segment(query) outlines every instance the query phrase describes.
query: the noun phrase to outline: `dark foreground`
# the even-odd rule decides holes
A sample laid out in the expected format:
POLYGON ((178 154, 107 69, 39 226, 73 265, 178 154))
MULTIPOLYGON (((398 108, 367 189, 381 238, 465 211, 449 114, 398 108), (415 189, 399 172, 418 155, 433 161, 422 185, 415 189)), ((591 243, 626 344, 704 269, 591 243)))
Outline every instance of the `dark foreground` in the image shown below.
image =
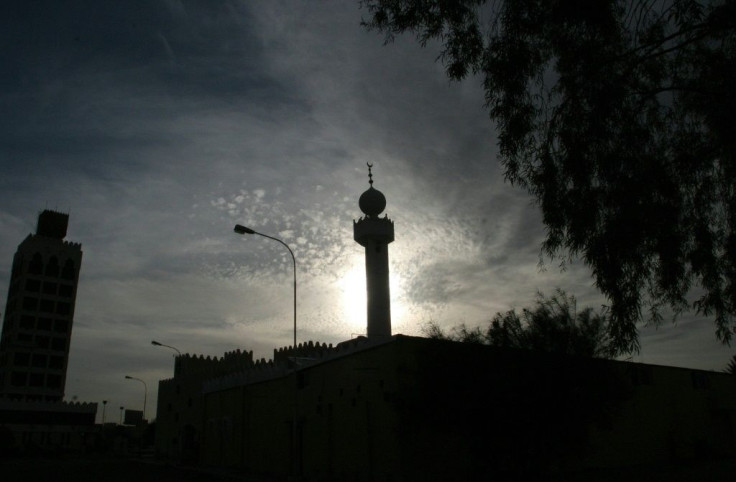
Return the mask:
MULTIPOLYGON (((194 468, 180 467, 147 459, 101 456, 93 457, 68 456, 68 457, 0 459, 0 482, 28 482, 58 480, 76 482, 210 482, 229 481, 258 482, 275 482, 277 479, 207 468, 194 468)), ((736 460, 721 460, 674 466, 600 470, 553 476, 545 480, 549 482, 657 482, 661 481, 674 482, 722 482, 736 480, 736 460)))
POLYGON ((71 456, 67 457, 0 459, 0 479, 4 482, 27 482, 57 480, 75 482, 174 482, 235 481, 258 482, 271 482, 270 480, 258 477, 247 477, 233 473, 213 470, 178 467, 149 460, 115 457, 88 457, 71 456))

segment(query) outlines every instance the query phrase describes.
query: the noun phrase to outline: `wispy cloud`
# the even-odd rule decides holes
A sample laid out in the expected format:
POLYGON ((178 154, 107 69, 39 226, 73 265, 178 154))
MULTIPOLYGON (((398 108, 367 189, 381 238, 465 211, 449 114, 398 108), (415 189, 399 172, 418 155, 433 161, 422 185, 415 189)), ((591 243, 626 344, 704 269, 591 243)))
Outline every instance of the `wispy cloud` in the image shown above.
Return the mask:
MULTIPOLYGON (((396 223, 396 241, 390 246, 394 331, 419 335, 422 323, 431 319, 443 325, 484 323, 497 311, 529 305, 537 291, 551 292, 557 286, 577 295, 581 304, 601 305, 588 270, 577 262, 561 273, 554 261, 539 269, 539 244, 544 234, 540 215, 525 192, 505 184, 497 161, 493 126, 488 119, 478 78, 459 84, 448 82, 432 48, 422 49, 409 37, 384 47, 381 37, 359 28, 360 12, 354 3, 165 1, 144 3, 138 10, 111 3, 101 10, 97 2, 76 2, 73 8, 58 2, 35 2, 0 20, 0 39, 14 47, 0 72, 0 102, 5 113, 0 122, 0 292, 5 293, 14 247, 35 228, 36 215, 44 206, 71 212, 69 239, 83 243, 84 257, 77 305, 67 395, 131 406, 139 402, 121 375, 143 375, 151 383, 171 375, 170 353, 149 346, 153 338, 187 351, 216 355, 237 348, 254 350, 257 357, 269 357, 273 348, 291 343, 291 259, 282 246, 262 238, 234 235, 233 224, 240 223, 287 241, 297 257, 299 285, 299 338, 336 343, 364 330, 364 311, 356 294, 364 288, 362 248, 352 240, 352 221, 361 215, 356 199, 368 187, 365 162, 373 162, 375 186, 387 195, 387 213, 396 223)), ((643 333, 643 360, 715 368, 728 354, 715 343, 709 320, 698 320, 643 333)))

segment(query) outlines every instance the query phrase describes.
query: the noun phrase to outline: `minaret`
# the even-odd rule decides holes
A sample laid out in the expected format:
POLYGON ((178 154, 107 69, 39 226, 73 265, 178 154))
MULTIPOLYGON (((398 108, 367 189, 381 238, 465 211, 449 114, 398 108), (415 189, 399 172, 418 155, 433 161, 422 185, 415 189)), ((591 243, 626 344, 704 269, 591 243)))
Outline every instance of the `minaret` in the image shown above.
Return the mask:
POLYGON ((366 216, 354 222, 354 240, 365 248, 365 252, 367 287, 367 337, 391 337, 390 295, 389 282, 388 244, 394 241, 394 224, 385 214, 383 218, 378 217, 386 207, 386 198, 381 192, 373 188, 372 171, 372 164, 368 164, 370 188, 359 197, 359 207, 366 216))

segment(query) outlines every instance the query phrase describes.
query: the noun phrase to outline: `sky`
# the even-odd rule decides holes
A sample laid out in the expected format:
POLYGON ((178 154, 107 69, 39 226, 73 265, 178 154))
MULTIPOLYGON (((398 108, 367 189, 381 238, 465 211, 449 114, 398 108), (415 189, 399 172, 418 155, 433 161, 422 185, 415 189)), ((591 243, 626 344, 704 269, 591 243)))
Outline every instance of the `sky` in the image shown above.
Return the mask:
MULTIPOLYGON (((173 350, 150 345, 153 339, 185 352, 216 356, 235 349, 252 350, 256 358, 272 358, 273 349, 292 344, 292 263, 286 248, 266 238, 234 234, 236 222, 286 241, 296 254, 298 286, 298 340, 335 344, 366 332, 364 249, 352 240, 352 223, 361 216, 357 198, 368 188, 367 163, 373 163, 374 186, 387 196, 386 214, 395 222, 395 242, 389 245, 393 333, 418 336, 430 320, 444 327, 485 325, 496 312, 532 305, 537 292, 551 294, 558 287, 577 297, 579 307, 604 305, 586 266, 574 260, 562 271, 557 260, 539 258, 545 232, 538 209, 526 191, 505 183, 497 158, 495 130, 484 107, 480 78, 449 82, 434 43, 422 48, 408 35, 385 45, 381 33, 365 31, 359 22, 369 14, 354 1, 73 1, 5 2, 0 19, 3 64, 0 75, 0 296, 6 296, 13 252, 34 227, 41 209, 70 213, 67 240, 81 243, 83 252, 66 386, 66 400, 109 402, 108 407, 142 408, 141 384, 124 378, 127 374, 147 382, 147 417, 155 417, 157 382, 173 376, 173 350)), ((633 361, 722 371, 735 351, 717 342, 713 320, 691 314, 659 327, 641 327, 641 352, 630 357, 633 361)))

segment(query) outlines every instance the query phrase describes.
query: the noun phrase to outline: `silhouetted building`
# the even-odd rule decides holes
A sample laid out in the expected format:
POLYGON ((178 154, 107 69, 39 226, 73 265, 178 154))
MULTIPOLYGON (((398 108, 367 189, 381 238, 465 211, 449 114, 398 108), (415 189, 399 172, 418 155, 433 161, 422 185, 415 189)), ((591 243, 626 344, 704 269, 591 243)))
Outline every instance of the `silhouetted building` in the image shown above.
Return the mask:
POLYGON ((0 399, 0 436, 3 440, 0 443, 6 456, 13 452, 34 454, 38 452, 69 451, 82 451, 93 446, 97 432, 95 422, 97 403, 49 401, 27 401, 0 399))
MULTIPOLYGON (((494 480, 567 480, 567 475, 576 474, 576 480, 597 480, 596 475, 633 467, 672 475, 682 463, 695 471, 716 461, 728 460, 736 450, 736 381, 729 374, 599 359, 586 359, 529 351, 394 335, 389 338, 358 338, 330 347, 311 342, 276 350, 272 360, 262 360, 216 376, 179 372, 174 379, 160 382, 167 388, 159 393, 157 446, 159 437, 177 437, 177 456, 206 465, 284 477, 292 474, 294 459, 303 480, 407 481, 494 480)), ((226 371, 223 359, 212 358, 210 363, 218 363, 226 371)))
POLYGON ((68 215, 45 209, 39 216, 36 234, 31 234, 20 244, 14 257, 0 345, 0 399, 52 401, 63 400, 78 278, 82 257, 81 244, 64 241, 67 231, 68 215))
POLYGON ((190 464, 197 462, 199 454, 199 440, 203 428, 202 413, 202 384, 212 378, 249 369, 260 362, 253 363, 253 352, 236 350, 225 354, 221 358, 187 354, 175 356, 174 378, 159 381, 156 420, 156 451, 161 455, 181 463, 190 464))
POLYGON ((125 409, 124 412, 123 425, 128 425, 137 426, 141 425, 145 423, 143 416, 143 410, 137 410, 125 409))
POLYGON ((371 169, 372 165, 368 163, 369 171, 369 181, 370 187, 359 197, 359 207, 366 216, 353 223, 355 241, 365 248, 366 279, 367 295, 367 334, 368 338, 379 337, 391 337, 390 295, 388 251, 388 244, 394 241, 394 223, 386 216, 379 218, 386 205, 386 198, 382 193, 374 188, 371 169))
POLYGON ((82 257, 81 244, 65 241, 69 215, 45 209, 39 216, 35 234, 30 234, 18 247, 13 262, 0 344, 0 424, 5 436, 13 437, 13 441, 3 441, 18 450, 34 450, 81 449, 91 444, 95 430, 96 403, 68 403, 63 401, 78 279, 82 257))
MULTIPOLYGON (((354 223, 354 239, 365 247, 368 300, 368 335, 330 346, 311 342, 274 350, 273 359, 253 362, 251 353, 226 354, 223 358, 177 356, 174 379, 159 381, 156 446, 161 454, 180 460, 285 478, 291 475, 301 480, 375 482, 471 480, 597 480, 614 470, 633 467, 654 471, 658 476, 681 475, 678 464, 687 464, 694 472, 715 460, 732 459, 736 449, 736 377, 727 374, 599 359, 590 359, 391 334, 388 265, 388 244, 395 239, 392 220, 377 217, 385 209, 385 196, 373 188, 369 164, 370 188, 360 197, 360 208, 366 216, 354 223)), ((650 480, 628 476, 604 480, 650 480)))

